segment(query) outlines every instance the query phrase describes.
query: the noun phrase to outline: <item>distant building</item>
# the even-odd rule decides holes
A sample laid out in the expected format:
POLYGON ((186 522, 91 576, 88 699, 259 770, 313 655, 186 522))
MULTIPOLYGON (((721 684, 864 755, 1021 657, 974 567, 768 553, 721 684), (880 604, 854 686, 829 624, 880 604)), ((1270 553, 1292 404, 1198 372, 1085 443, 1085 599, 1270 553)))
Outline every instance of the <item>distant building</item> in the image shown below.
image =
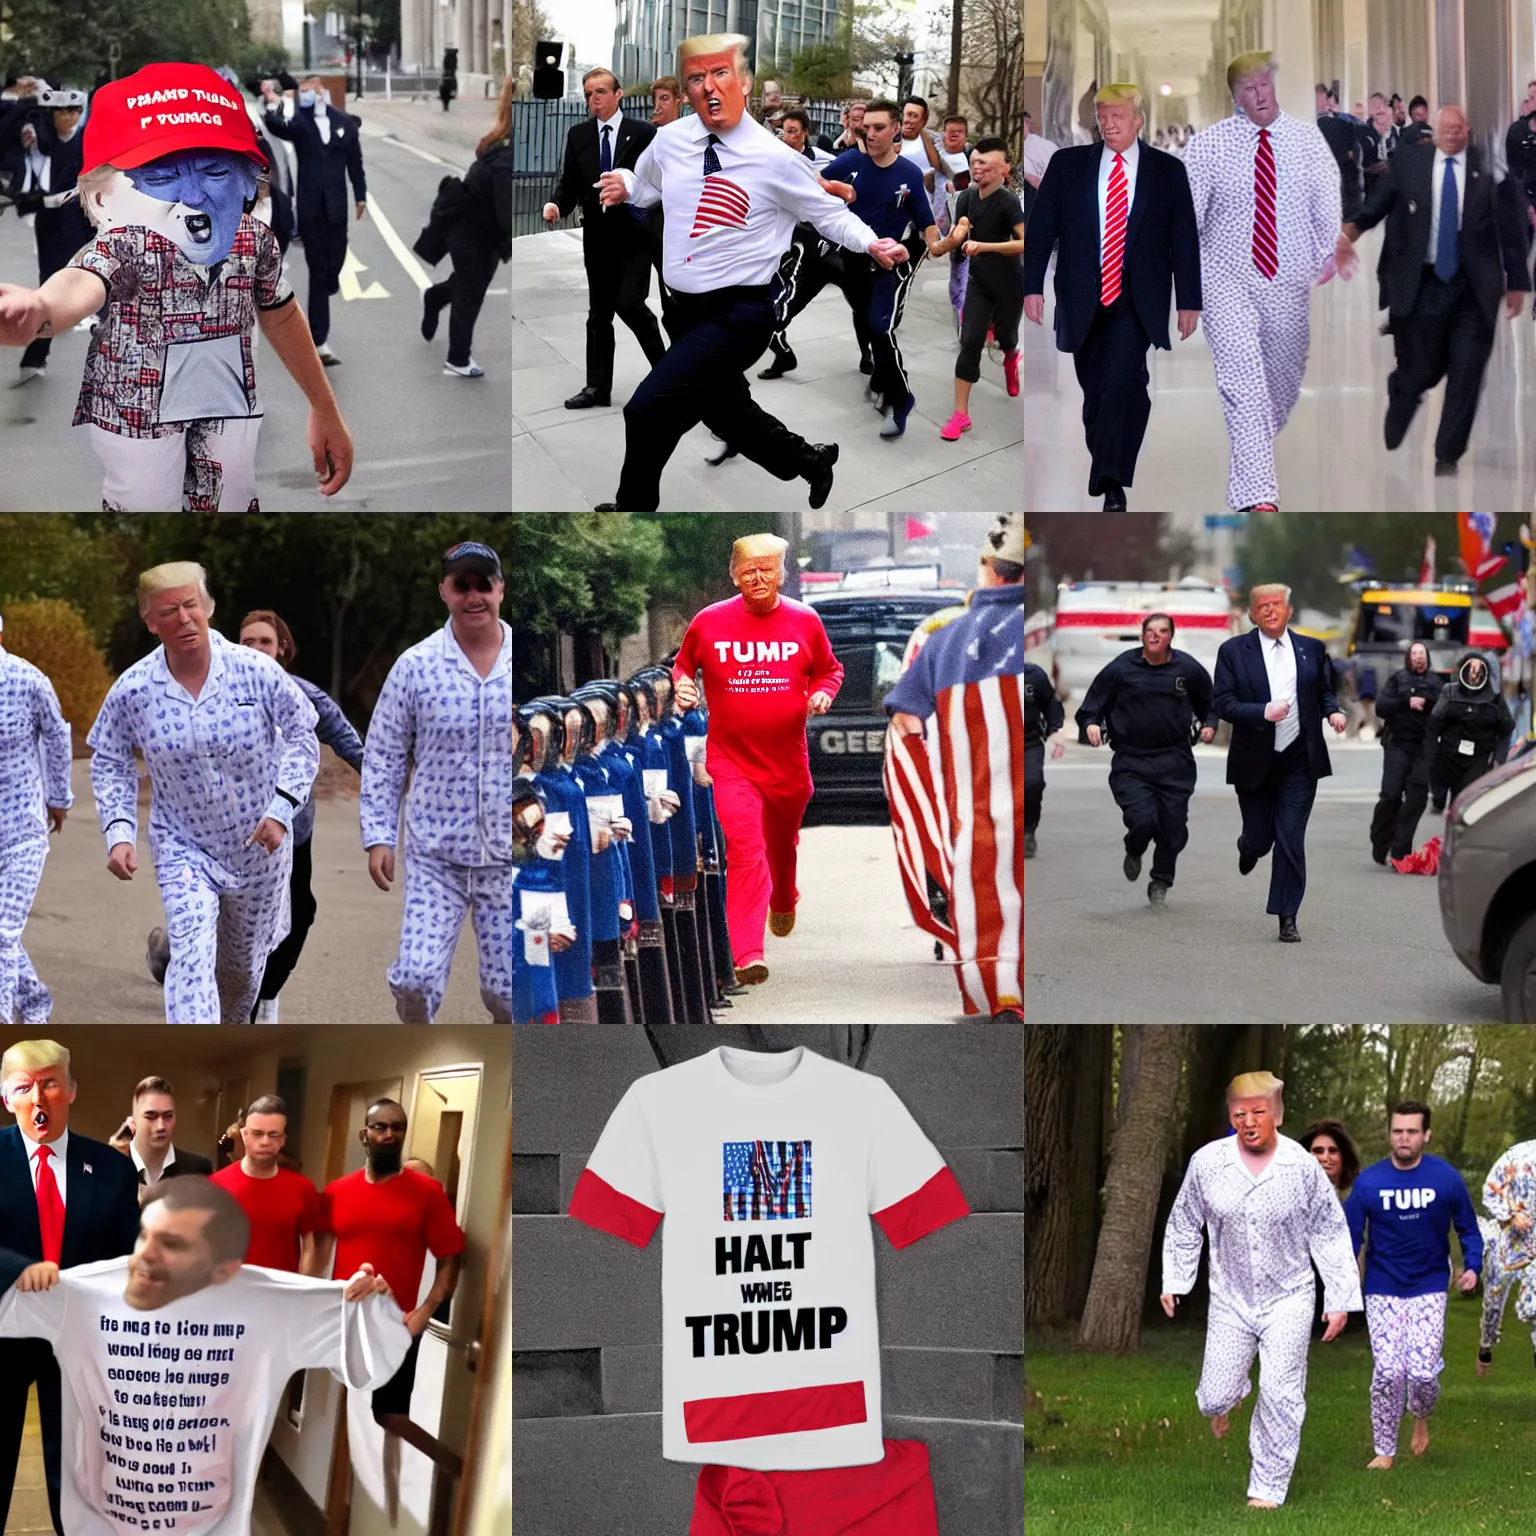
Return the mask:
POLYGON ((410 70, 419 65, 428 70, 439 68, 447 48, 457 48, 459 73, 494 76, 497 85, 507 66, 507 51, 512 35, 512 0, 401 0, 401 66, 410 70))

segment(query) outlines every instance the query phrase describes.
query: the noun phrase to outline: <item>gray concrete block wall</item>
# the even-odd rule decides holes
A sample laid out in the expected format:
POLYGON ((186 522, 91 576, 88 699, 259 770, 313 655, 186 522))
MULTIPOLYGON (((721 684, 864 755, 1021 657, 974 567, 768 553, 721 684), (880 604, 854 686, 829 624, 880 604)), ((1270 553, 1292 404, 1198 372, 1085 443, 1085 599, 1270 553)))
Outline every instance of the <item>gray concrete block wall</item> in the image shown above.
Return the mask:
MULTIPOLYGON (((514 1503, 517 1536, 684 1536, 698 1468, 661 1459, 661 1233, 645 1251, 571 1221, 564 1213, 587 1156, 624 1089, 659 1064, 642 1031, 567 1029, 521 1033, 516 1047, 513 1099, 514 1189, 513 1219, 514 1503)), ((888 1081, 951 1164, 972 1205, 974 1215, 899 1251, 874 1232, 886 1436, 922 1440, 929 1448, 943 1536, 1017 1536, 1022 1526, 1022 1031, 1015 1026, 979 1025, 877 1028, 864 1069, 888 1081)), ((858 1030, 774 1028, 767 1035, 773 1049, 803 1044, 839 1060, 857 1042, 858 1030)), ((668 1063, 746 1039, 718 1029, 670 1032, 665 1043, 668 1063)))

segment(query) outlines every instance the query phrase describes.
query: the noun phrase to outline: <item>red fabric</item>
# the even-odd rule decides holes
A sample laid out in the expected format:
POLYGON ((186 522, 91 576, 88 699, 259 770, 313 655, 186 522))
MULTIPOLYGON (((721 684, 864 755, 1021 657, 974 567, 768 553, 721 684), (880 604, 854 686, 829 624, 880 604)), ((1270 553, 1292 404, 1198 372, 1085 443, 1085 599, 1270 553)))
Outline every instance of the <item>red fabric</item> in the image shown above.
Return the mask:
POLYGON ((364 1261, 372 1264, 389 1284, 398 1305, 407 1313, 417 1305, 426 1254, 430 1251, 438 1260, 461 1253, 466 1242, 445 1193, 437 1181, 407 1169, 379 1183, 368 1183, 364 1169, 330 1183, 321 1197, 321 1230, 336 1234, 333 1276, 348 1279, 364 1261))
POLYGON ((37 1151, 37 1169, 36 1194, 44 1260, 58 1265, 61 1256, 65 1217, 65 1209, 51 1164, 55 1152, 47 1145, 40 1145, 37 1151))
POLYGON ((1435 875, 1438 871, 1442 842, 1441 836, 1431 837, 1420 849, 1411 852, 1401 860, 1395 858, 1390 861, 1394 869, 1400 873, 1414 875, 1420 874, 1435 875))
POLYGON ((1261 127, 1255 161, 1255 213, 1253 239, 1253 257, 1255 265, 1262 275, 1272 280, 1277 272, 1276 177, 1275 161, 1267 129, 1261 127))
POLYGON ((730 878, 726 884, 726 919, 734 965, 741 967, 763 958, 766 917, 769 911, 791 913, 797 908, 796 868, 799 828, 812 791, 809 781, 802 787, 793 786, 775 793, 734 774, 713 771, 715 808, 724 835, 730 878))
POLYGON ((927 1447, 920 1442, 884 1440, 884 1460, 870 1465, 807 1471, 755 1471, 712 1465, 701 1468, 688 1536, 938 1536, 938 1522, 927 1447))
POLYGON ((883 774, 899 868, 908 906, 916 925, 952 949, 958 948, 952 921, 939 919, 930 907, 929 879, 948 897, 953 887, 951 855, 936 813, 939 797, 923 735, 903 735, 893 729, 888 735, 883 774))
POLYGON ((664 1214, 621 1193, 589 1169, 584 1169, 573 1192, 568 1214, 583 1223, 643 1248, 648 1244, 664 1214))
POLYGON ((824 1429, 868 1421, 863 1382, 859 1381, 687 1401, 683 1405, 686 1436, 691 1443, 738 1439, 824 1429))
POLYGON ((1123 155, 1117 151, 1114 157, 1107 188, 1105 226, 1101 267, 1101 303, 1106 307, 1112 305, 1120 295, 1128 205, 1128 183, 1124 172, 1123 155))
POLYGON ((892 1244, 899 1249, 909 1246, 930 1233, 971 1213, 968 1201, 950 1169, 946 1164, 916 1191, 873 1215, 892 1244))
POLYGON ((785 598, 768 616, 753 616, 740 596, 703 608, 690 623, 673 667, 674 679, 690 678, 700 670, 710 718, 706 764, 714 778, 729 770, 767 788, 802 786, 808 791, 811 781, 805 728, 809 695, 820 690, 834 697, 843 679, 843 666, 836 660, 820 618, 811 607, 785 598))
MULTIPOLYGON (((212 1174, 211 1181, 225 1189, 238 1201, 250 1221, 251 1236, 244 1262, 296 1273, 299 1268, 301 1235, 318 1231, 321 1220, 320 1197, 310 1179, 292 1170, 279 1168, 272 1179, 252 1179, 237 1162, 212 1174)), ((414 1302, 401 1304, 407 1311, 414 1302)))

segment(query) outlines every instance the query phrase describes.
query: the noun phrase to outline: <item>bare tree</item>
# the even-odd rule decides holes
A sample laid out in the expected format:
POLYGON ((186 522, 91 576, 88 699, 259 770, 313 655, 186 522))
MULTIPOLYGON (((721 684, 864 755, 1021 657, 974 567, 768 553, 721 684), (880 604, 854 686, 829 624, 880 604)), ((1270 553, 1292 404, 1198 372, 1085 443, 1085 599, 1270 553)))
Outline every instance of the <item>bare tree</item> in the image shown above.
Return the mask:
POLYGON ((537 0, 512 0, 512 49, 506 65, 511 72, 520 64, 532 62, 535 48, 540 39, 551 39, 555 38, 554 25, 537 0))
POLYGON ((1025 1227, 1027 1246, 1025 1305, 1025 1326, 1053 1325, 1066 1321, 1071 1247, 1070 1179, 1068 1175, 1070 1133, 1072 1026, 1037 1026, 1025 1032, 1024 1055, 1026 1149, 1025 1170, 1025 1227))
POLYGON ((1023 16, 1019 0, 964 0, 967 18, 963 40, 963 62, 982 133, 1000 135, 1013 150, 1022 145, 1023 93, 1023 16))

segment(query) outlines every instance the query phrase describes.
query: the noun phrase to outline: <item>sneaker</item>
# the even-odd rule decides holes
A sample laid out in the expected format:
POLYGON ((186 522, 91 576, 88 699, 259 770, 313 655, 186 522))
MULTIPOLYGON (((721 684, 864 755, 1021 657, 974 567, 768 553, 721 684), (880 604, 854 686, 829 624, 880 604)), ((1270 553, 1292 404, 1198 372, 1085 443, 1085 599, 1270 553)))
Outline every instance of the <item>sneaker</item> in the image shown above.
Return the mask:
POLYGON ((1155 879, 1149 882, 1147 893, 1149 903, 1155 907, 1165 905, 1166 895, 1169 887, 1164 883, 1155 879))
POLYGON ((964 432, 971 430, 972 426, 972 421, 969 415, 956 410, 941 431, 941 438, 946 441, 957 441, 964 432))
POLYGON ((1004 371, 1007 394, 1011 397, 1016 397, 1020 394, 1019 371, 1019 351, 1015 350, 1006 354, 1004 360, 1004 371))
POLYGON ((279 1022, 279 998, 259 1000, 254 1013, 252 1022, 256 1024, 275 1024, 279 1022))
POLYGON ((894 438, 901 435, 901 429, 895 424, 895 410, 893 406, 885 406, 881 412, 883 419, 879 434, 883 438, 894 438))
POLYGON ((466 366, 455 365, 450 362, 445 364, 442 374, 468 378, 476 378, 483 377, 484 371, 472 358, 466 366))
POLYGON ((768 968, 764 962, 759 961, 743 966, 734 968, 734 973, 737 984, 743 986, 751 986, 761 984, 767 980, 769 973, 768 968))
POLYGON ((340 366, 341 360, 331 349, 328 343, 322 343, 316 348, 317 354, 325 367, 340 366))
POLYGON ((887 408, 885 423, 880 430, 880 437, 885 438, 892 438, 904 435, 908 417, 915 406, 915 397, 908 392, 903 401, 887 408))
POLYGON ((1139 878, 1142 865, 1142 856, 1127 851, 1124 856, 1122 867, 1126 880, 1132 882, 1139 878))
POLYGON ((792 912, 785 914, 770 911, 768 919, 769 931, 776 937, 787 937, 794 930, 796 913, 792 912))
POLYGON ((34 367, 26 366, 19 368, 16 383, 18 387, 37 379, 46 377, 46 364, 34 367))
POLYGON ((164 927, 156 926, 148 934, 146 953, 146 963, 155 982, 163 985, 170 957, 170 947, 167 933, 164 927))

